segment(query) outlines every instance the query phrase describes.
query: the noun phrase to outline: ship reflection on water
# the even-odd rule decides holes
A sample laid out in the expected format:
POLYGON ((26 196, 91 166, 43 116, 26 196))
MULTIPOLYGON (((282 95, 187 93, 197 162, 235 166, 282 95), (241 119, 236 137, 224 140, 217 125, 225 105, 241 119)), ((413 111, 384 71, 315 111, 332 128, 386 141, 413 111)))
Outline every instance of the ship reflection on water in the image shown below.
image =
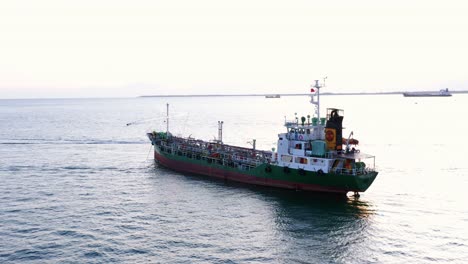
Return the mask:
POLYGON ((314 193, 300 192, 285 190, 267 190, 263 189, 259 193, 266 195, 271 199, 276 201, 279 210, 278 213, 285 214, 292 213, 294 214, 299 213, 313 216, 315 213, 322 217, 328 214, 332 216, 363 218, 369 218, 376 212, 371 202, 367 201, 363 198, 357 198, 348 194, 348 196, 324 193, 314 193))
POLYGON ((183 217, 185 225, 204 223, 209 219, 210 225, 200 225, 197 230, 203 233, 212 232, 223 237, 220 243, 245 247, 256 252, 255 256, 268 262, 301 263, 327 263, 331 259, 357 262, 364 257, 372 259, 373 241, 372 236, 376 207, 364 197, 356 198, 349 193, 348 196, 324 193, 312 193, 272 188, 221 180, 190 174, 180 174, 156 165, 154 169, 158 176, 152 179, 155 194, 171 188, 174 196, 152 197, 152 201, 168 205, 167 212, 171 214, 190 216, 183 217), (180 205, 181 201, 190 201, 196 200, 197 207, 192 206, 189 214, 180 205))
POLYGON ((282 247, 278 255, 289 256, 281 259, 286 262, 316 261, 318 263, 327 263, 330 259, 346 261, 358 261, 363 258, 372 259, 372 253, 369 249, 372 243, 373 217, 376 213, 374 205, 362 198, 335 196, 316 194, 289 193, 283 192, 268 196, 275 205, 275 225, 276 233, 282 242, 282 247))
MULTIPOLYGON (((260 200, 266 201, 278 206, 276 212, 281 214, 296 213, 304 213, 317 214, 320 216, 327 214, 345 217, 366 218, 371 217, 374 213, 374 207, 371 202, 367 201, 362 197, 358 198, 351 195, 351 191, 346 195, 330 193, 297 191, 280 189, 262 186, 258 186, 230 181, 225 181, 204 176, 192 174, 183 174, 184 180, 191 181, 202 182, 219 185, 223 188, 238 190, 240 192, 250 191, 259 196, 260 200)), ((156 170, 162 170, 168 173, 170 170, 160 166, 155 161, 154 163, 156 170)))

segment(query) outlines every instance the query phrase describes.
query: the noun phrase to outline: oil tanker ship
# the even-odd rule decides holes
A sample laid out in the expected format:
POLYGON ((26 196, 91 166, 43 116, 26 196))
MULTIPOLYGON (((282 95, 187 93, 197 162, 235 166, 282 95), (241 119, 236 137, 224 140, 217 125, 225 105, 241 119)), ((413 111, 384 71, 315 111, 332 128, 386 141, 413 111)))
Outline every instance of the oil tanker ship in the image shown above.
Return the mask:
POLYGON ((445 89, 442 89, 437 92, 404 92, 403 95, 405 97, 449 97, 453 95, 449 92, 448 88, 445 89))
POLYGON ((146 134, 154 147, 154 159, 162 166, 179 172, 202 175, 226 180, 258 185, 314 192, 327 192, 343 194, 351 192, 358 196, 360 192, 366 191, 375 179, 378 173, 375 169, 375 157, 361 152, 356 147, 359 142, 353 138, 353 131, 347 138, 343 138, 343 110, 334 108, 327 108, 326 117, 320 117, 320 87, 317 79, 311 91, 311 102, 315 107, 314 117, 300 117, 289 121, 285 120, 286 130, 278 135, 277 146, 270 151, 256 149, 255 142, 252 148, 247 148, 225 144, 222 140, 222 121, 218 121, 219 131, 218 140, 208 141, 186 137, 178 137, 169 132, 169 107, 166 121, 167 127, 166 131, 153 131, 146 134))

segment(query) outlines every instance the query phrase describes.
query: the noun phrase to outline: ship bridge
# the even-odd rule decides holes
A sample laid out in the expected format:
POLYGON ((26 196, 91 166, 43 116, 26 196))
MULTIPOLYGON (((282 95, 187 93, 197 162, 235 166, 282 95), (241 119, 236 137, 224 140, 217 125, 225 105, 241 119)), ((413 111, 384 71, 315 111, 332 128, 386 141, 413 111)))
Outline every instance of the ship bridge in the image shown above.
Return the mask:
POLYGON ((312 118, 308 118, 302 117, 300 123, 297 117, 296 120, 285 120, 285 127, 287 128, 287 132, 285 136, 288 140, 308 141, 313 140, 323 139, 324 135, 323 136, 323 131, 326 122, 326 118, 321 118, 320 121, 317 117, 312 118))

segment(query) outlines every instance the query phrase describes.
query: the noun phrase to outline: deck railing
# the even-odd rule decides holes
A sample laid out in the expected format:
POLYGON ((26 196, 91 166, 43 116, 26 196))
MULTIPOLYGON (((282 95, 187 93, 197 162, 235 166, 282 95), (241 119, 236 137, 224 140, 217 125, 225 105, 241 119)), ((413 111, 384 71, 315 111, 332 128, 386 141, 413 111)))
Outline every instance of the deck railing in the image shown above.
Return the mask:
POLYGON ((355 175, 359 175, 366 174, 371 172, 375 172, 375 169, 371 168, 355 168, 351 169, 341 168, 333 168, 335 169, 331 169, 331 171, 337 174, 355 175))

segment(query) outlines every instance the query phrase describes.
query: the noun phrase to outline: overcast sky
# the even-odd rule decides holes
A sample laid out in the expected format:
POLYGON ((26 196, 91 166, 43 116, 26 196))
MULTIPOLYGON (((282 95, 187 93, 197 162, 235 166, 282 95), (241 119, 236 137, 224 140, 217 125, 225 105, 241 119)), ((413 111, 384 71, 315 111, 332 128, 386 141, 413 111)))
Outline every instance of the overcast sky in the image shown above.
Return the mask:
POLYGON ((306 93, 313 80, 328 76, 326 90, 334 92, 361 91, 453 89, 468 89, 468 3, 464 1, 416 1, 406 0, 378 1, 374 0, 330 1, 216 0, 179 1, 97 0, 56 0, 8 1, 0 1, 0 98, 63 97, 116 97, 152 94, 249 93, 306 93))

